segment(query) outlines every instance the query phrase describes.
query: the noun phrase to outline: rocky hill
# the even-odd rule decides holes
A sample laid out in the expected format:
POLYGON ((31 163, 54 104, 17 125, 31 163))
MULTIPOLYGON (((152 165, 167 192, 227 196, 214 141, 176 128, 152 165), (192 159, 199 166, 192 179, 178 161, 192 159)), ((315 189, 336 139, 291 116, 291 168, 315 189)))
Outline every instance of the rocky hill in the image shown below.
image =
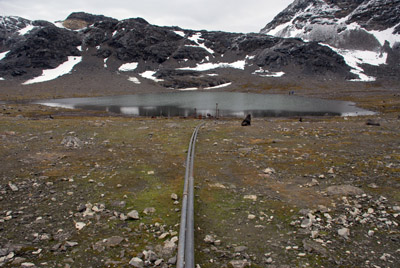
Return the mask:
MULTIPOLYGON (((71 89, 84 87, 157 88, 163 90, 188 90, 243 86, 250 82, 304 79, 371 81, 377 79, 397 79, 399 49, 397 43, 381 44, 379 40, 372 40, 366 49, 379 50, 380 55, 373 59, 362 63, 370 63, 362 69, 349 62, 344 54, 336 49, 336 43, 313 40, 291 34, 291 29, 300 23, 308 23, 311 19, 307 14, 300 19, 299 14, 304 8, 308 12, 323 7, 330 6, 323 13, 327 20, 348 18, 344 23, 351 23, 356 16, 349 17, 358 7, 360 20, 365 19, 360 9, 362 3, 346 5, 343 0, 343 9, 339 10, 339 4, 314 0, 307 1, 297 0, 278 16, 259 33, 248 34, 190 30, 177 27, 162 27, 153 25, 141 18, 126 19, 121 21, 100 15, 93 15, 80 12, 71 14, 64 21, 53 23, 42 21, 32 21, 17 17, 0 17, 0 86, 30 85, 36 84, 59 87, 60 83, 71 89)), ((369 23, 369 31, 382 30, 383 24, 397 31, 397 17, 391 20, 387 15, 387 23, 378 17, 374 23, 369 23)), ((368 31, 361 28, 366 32, 349 30, 351 38, 368 36, 368 31)), ((332 28, 339 27, 334 22, 332 28)))
POLYGON ((367 72, 374 76, 389 76, 396 77, 399 71, 400 35, 400 0, 296 0, 278 15, 262 29, 261 33, 268 34, 279 37, 294 38, 300 38, 306 41, 312 41, 328 45, 345 58, 347 64, 352 67, 354 73, 364 80, 374 80, 373 76, 368 78, 367 72))

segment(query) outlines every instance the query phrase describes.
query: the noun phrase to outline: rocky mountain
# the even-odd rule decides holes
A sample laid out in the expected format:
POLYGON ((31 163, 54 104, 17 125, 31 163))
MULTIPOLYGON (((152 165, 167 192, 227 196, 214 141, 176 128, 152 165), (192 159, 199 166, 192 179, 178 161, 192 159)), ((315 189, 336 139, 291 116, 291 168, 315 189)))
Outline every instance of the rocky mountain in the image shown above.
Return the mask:
MULTIPOLYGON (((100 15, 95 15, 79 12, 73 13, 63 21, 52 23, 44 21, 32 21, 17 17, 0 17, 0 85, 29 85, 36 84, 57 86, 62 82, 65 88, 98 87, 96 86, 144 88, 152 87, 169 90, 181 90, 210 89, 224 87, 245 87, 247 83, 268 81, 302 79, 314 79, 367 80, 371 77, 396 79, 394 66, 399 63, 394 58, 400 54, 395 42, 381 46, 378 39, 370 48, 379 49, 382 55, 379 60, 385 66, 390 66, 390 71, 372 65, 357 71, 331 43, 318 40, 310 42, 295 38, 275 30, 284 27, 296 27, 293 23, 298 16, 301 7, 308 11, 313 10, 323 2, 331 8, 324 13, 327 19, 331 17, 347 18, 351 12, 347 9, 355 8, 355 4, 348 5, 340 12, 333 2, 346 2, 336 1, 297 0, 276 18, 260 33, 249 34, 190 30, 177 27, 162 27, 153 25, 141 18, 126 19, 121 21, 100 15), (266 34, 272 31, 276 36, 266 34), (390 53, 395 56, 389 58, 390 53), (392 58, 393 64, 389 64, 392 58)), ((377 18, 372 30, 381 30, 377 24, 382 20, 377 18)), ((295 21, 306 23, 310 18, 305 16, 295 21)), ((396 31, 397 23, 391 21, 391 25, 396 31)))
POLYGON ((374 69, 374 76, 379 75, 396 76, 399 70, 400 32, 400 0, 296 0, 279 14, 261 30, 261 33, 268 34, 278 37, 291 38, 300 38, 305 41, 312 41, 328 45, 334 50, 345 58, 346 62, 360 78, 367 81, 374 79, 366 74, 374 69), (379 68, 370 67, 381 65, 379 68), (371 66, 361 66, 367 64, 371 66))

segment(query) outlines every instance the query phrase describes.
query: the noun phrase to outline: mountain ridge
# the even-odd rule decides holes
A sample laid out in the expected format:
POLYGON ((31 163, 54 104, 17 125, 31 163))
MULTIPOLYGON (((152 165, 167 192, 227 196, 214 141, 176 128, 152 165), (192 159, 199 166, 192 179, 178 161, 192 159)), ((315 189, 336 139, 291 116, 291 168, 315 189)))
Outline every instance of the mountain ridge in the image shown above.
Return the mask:
MULTIPOLYGON (((188 90, 222 88, 244 88, 248 83, 266 84, 281 80, 293 81, 314 79, 324 81, 373 81, 381 79, 397 80, 398 50, 394 44, 379 47, 382 54, 377 64, 373 60, 362 62, 363 69, 356 64, 350 64, 340 51, 335 47, 315 41, 304 41, 298 38, 273 36, 262 33, 231 33, 219 31, 194 30, 152 25, 143 18, 133 18, 120 21, 110 17, 79 12, 74 12, 63 21, 55 23, 43 21, 31 21, 17 17, 0 17, 0 84, 27 86, 36 83, 55 86, 56 81, 68 81, 68 86, 80 88, 88 76, 95 79, 87 83, 92 87, 108 85, 108 87, 126 87, 134 89, 155 88, 161 90, 188 90), (63 69, 58 77, 56 71, 63 69), (130 68, 121 68, 130 64, 130 68)), ((297 0, 291 5, 315 2, 321 2, 316 0, 297 0)))

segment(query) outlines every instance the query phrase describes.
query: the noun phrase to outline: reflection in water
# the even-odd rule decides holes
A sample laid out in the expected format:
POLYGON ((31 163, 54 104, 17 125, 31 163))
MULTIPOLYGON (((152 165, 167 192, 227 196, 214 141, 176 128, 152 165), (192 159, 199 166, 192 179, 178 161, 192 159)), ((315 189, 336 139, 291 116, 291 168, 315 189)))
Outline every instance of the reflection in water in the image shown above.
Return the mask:
POLYGON ((176 93, 162 93, 90 98, 75 98, 39 101, 37 103, 50 106, 76 108, 91 110, 102 110, 135 116, 163 116, 167 117, 176 116, 205 116, 210 115, 214 116, 217 114, 222 117, 243 117, 250 113, 253 117, 302 116, 310 115, 314 116, 333 115, 363 115, 374 114, 372 112, 355 107, 353 103, 349 102, 326 100, 289 95, 277 95, 223 92, 178 92, 176 93))

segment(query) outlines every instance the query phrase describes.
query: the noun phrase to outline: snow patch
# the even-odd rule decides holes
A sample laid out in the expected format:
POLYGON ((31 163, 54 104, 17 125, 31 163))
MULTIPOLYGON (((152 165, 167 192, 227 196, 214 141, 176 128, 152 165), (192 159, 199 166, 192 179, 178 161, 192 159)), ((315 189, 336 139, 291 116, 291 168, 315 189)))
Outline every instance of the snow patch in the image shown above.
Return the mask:
POLYGON ((0 81, 4 81, 5 79, 2 77, 0 77, 0 81))
POLYGON ((223 84, 216 86, 203 88, 207 90, 212 89, 216 89, 226 87, 231 85, 233 83, 231 82, 223 84))
POLYGON ((198 88, 194 87, 190 88, 180 88, 176 90, 183 91, 191 91, 198 90, 198 88))
POLYGON ((57 67, 53 69, 43 70, 42 75, 24 82, 23 85, 27 85, 30 84, 43 82, 55 79, 66 74, 67 74, 71 73, 75 65, 82 61, 82 57, 70 56, 69 56, 67 61, 61 64, 57 67))
POLYGON ((182 37, 185 37, 185 33, 182 31, 174 31, 174 33, 182 37))
POLYGON ((178 68, 178 70, 184 70, 201 71, 205 71, 220 68, 231 68, 240 69, 244 70, 246 61, 244 60, 240 60, 232 63, 201 63, 196 65, 198 66, 194 67, 188 67, 178 68))
POLYGON ((137 77, 129 77, 128 80, 136 84, 141 84, 141 83, 137 77))
POLYGON ((281 76, 285 75, 285 72, 281 71, 282 72, 271 72, 267 70, 265 70, 260 67, 260 69, 253 72, 252 74, 257 75, 261 77, 283 77, 281 76))
POLYGON ((0 62, 4 57, 5 59, 6 55, 11 51, 6 51, 1 53, 0 54, 0 62))
POLYGON ((77 49, 82 52, 83 50, 82 51, 82 46, 77 46, 77 49))
POLYGON ((348 65, 352 68, 351 72, 359 76, 359 79, 355 79, 351 81, 356 81, 371 82, 377 79, 374 77, 368 76, 364 74, 364 70, 359 66, 362 64, 368 64, 378 66, 386 63, 387 57, 387 53, 382 53, 373 51, 355 50, 340 49, 324 44, 320 44, 326 46, 330 48, 337 53, 343 57, 347 65, 348 65))
POLYGON ((395 43, 400 42, 400 35, 398 34, 393 34, 394 31, 396 27, 398 27, 400 24, 397 24, 397 25, 391 28, 381 31, 369 31, 369 33, 373 34, 378 41, 379 41, 382 46, 384 45, 385 41, 388 41, 391 47, 395 44, 395 43))
POLYGON ((115 30, 112 35, 114 37, 118 32, 119 31, 115 30))
POLYGON ((126 63, 120 66, 118 70, 121 71, 125 72, 129 71, 133 71, 137 68, 138 64, 137 62, 133 62, 131 63, 126 63))
POLYGON ((34 27, 35 28, 33 25, 29 25, 24 28, 18 31, 18 32, 20 35, 24 35, 31 31, 34 27))
MULTIPOLYGON (((198 45, 194 47, 200 47, 204 49, 211 54, 212 54, 216 53, 211 49, 207 47, 202 43, 199 43, 200 40, 204 40, 205 39, 201 38, 201 33, 197 33, 192 36, 188 38, 190 40, 196 43, 198 45)), ((186 46, 192 47, 195 45, 187 45, 186 46)))
POLYGON ((157 71, 146 71, 144 72, 140 74, 138 74, 144 78, 152 80, 156 82, 160 82, 165 80, 161 79, 158 79, 154 76, 156 72, 157 71))
POLYGON ((108 58, 105 58, 104 61, 104 68, 105 68, 109 67, 107 66, 107 62, 108 58))
POLYGON ((54 23, 55 26, 59 28, 65 29, 65 26, 64 26, 62 21, 58 21, 54 23))

